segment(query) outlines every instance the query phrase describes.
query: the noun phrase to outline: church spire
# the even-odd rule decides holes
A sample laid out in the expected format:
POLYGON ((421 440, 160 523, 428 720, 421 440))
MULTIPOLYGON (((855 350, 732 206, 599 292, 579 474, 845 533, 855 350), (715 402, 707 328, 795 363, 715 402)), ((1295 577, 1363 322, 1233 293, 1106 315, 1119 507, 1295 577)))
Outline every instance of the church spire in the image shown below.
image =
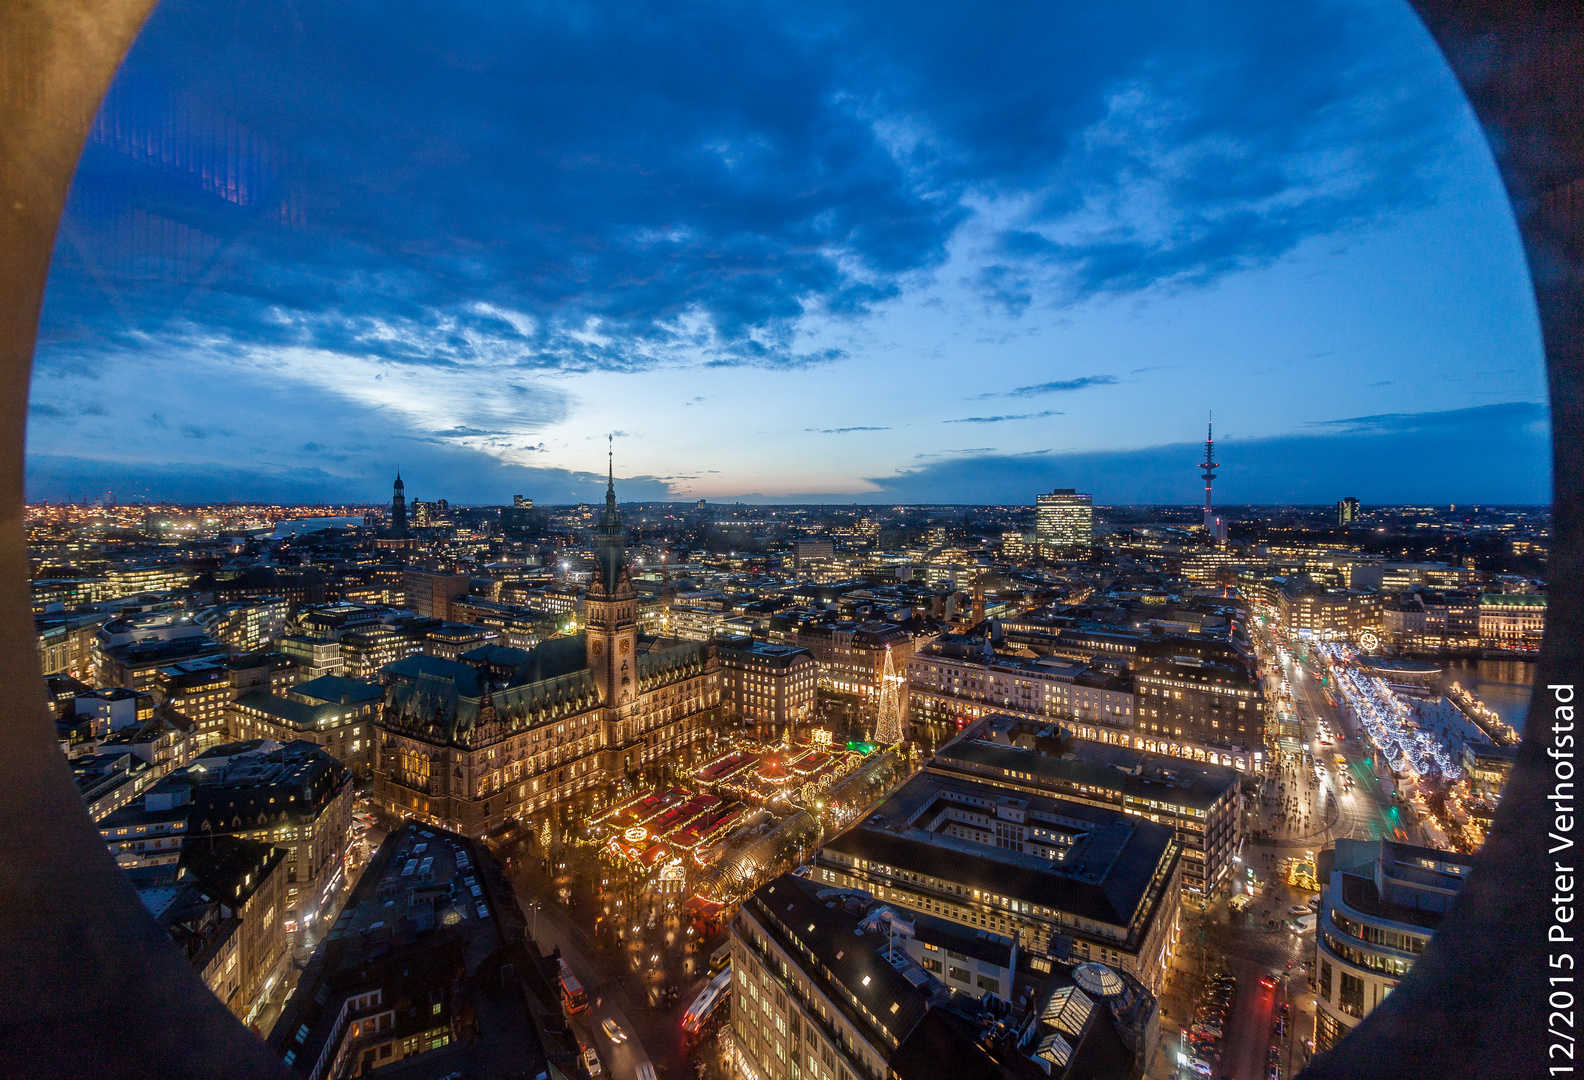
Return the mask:
POLYGON ((624 546, 621 521, 614 486, 613 441, 608 453, 608 483, 605 509, 601 516, 598 531, 598 561, 600 565, 602 581, 607 592, 614 594, 625 569, 624 546))
POLYGON ((612 515, 616 514, 616 499, 614 491, 613 466, 613 436, 608 435, 608 484, 606 496, 606 513, 612 515))
POLYGON ((391 509, 391 525, 393 534, 399 536, 406 536, 407 526, 407 518, 405 501, 404 486, 398 465, 396 477, 394 482, 391 509))

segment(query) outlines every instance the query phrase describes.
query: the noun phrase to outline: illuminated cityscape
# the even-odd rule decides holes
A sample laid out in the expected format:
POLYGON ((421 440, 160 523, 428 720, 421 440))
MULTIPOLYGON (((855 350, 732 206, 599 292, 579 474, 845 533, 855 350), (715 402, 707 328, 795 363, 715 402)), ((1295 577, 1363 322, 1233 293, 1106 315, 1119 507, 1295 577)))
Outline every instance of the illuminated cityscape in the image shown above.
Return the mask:
MULTIPOLYGON (((785 1079, 792 1053, 828 1057, 850 1075, 926 1075, 922 1040, 1002 1069, 1159 1076, 1200 1067, 1293 1069, 1337 1040, 1389 991, 1434 930, 1435 908, 1378 889, 1402 865, 1434 859, 1455 887, 1487 830, 1511 765, 1544 614, 1548 512, 1521 507, 1310 507, 1107 506, 1062 489, 1019 505, 847 507, 624 503, 611 468, 603 507, 409 501, 398 477, 388 504, 325 507, 36 504, 28 508, 38 646, 62 748, 107 845, 209 986, 291 1064, 439 1060, 471 1031, 452 982, 434 983, 433 1013, 380 1020, 392 995, 417 992, 394 968, 368 987, 334 976, 381 941, 389 921, 348 914, 395 892, 407 909, 397 932, 434 965, 449 947, 424 928, 517 919, 545 958, 523 977, 570 1022, 539 1051, 615 1072, 650 1067, 785 1079), (842 933, 860 938, 851 962, 827 956, 842 933), (1006 1018, 1006 1036, 984 1036, 983 1015, 1006 1018), (344 984, 350 1024, 329 1014, 344 984)), ((529 1030, 516 1021, 472 1033, 500 1050, 529 1030)))

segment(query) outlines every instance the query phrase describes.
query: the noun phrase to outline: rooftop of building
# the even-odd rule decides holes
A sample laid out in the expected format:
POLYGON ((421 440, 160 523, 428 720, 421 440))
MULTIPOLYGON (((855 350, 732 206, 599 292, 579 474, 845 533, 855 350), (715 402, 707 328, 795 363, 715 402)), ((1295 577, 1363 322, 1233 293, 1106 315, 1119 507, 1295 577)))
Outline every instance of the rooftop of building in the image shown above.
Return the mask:
POLYGON ((190 877, 218 899, 231 907, 239 907, 247 902, 267 880, 269 875, 286 856, 286 852, 267 843, 227 836, 208 836, 184 845, 179 862, 182 878, 190 877))
POLYGON ((1464 742, 1465 755, 1478 760, 1485 760, 1515 762, 1520 748, 1517 744, 1507 745, 1499 745, 1477 742, 1471 739, 1464 742))
POLYGON ((1483 594, 1479 597, 1480 607, 1501 608, 1518 608, 1544 610, 1548 604, 1546 594, 1532 593, 1503 593, 1501 594, 1483 594))
POLYGON ((1064 834, 1065 854, 1057 861, 1015 850, 988 845, 942 832, 941 814, 953 805, 994 818, 999 803, 1012 795, 1005 787, 962 776, 926 772, 915 775, 858 823, 829 841, 818 855, 822 861, 832 855, 932 877, 1118 927, 1132 928, 1164 860, 1178 858, 1178 846, 1171 827, 1074 801, 1019 792, 1015 800, 1029 821, 1050 832, 1064 834))
POLYGON ((786 874, 755 891, 745 910, 781 938, 782 947, 812 963, 804 966, 823 977, 825 995, 878 1036, 878 1041, 893 1048, 906 1038, 928 1009, 931 998, 944 990, 938 982, 910 962, 911 979, 885 958, 888 940, 886 933, 865 934, 860 930, 861 915, 847 911, 840 901, 840 891, 821 887, 808 879, 786 874))
POLYGON ((1097 741, 1058 737, 1056 725, 1030 721, 1004 714, 991 715, 938 750, 930 767, 1008 772, 1027 775, 1032 783, 1085 786, 1123 796, 1154 800, 1176 806, 1207 810, 1240 785, 1240 774, 1232 768, 1164 756, 1097 741))
MULTIPOLYGON (((598 705, 598 691, 587 661, 586 636, 581 634, 551 638, 532 648, 504 681, 504 686, 488 691, 484 672, 469 664, 419 654, 411 655, 382 669, 388 679, 387 700, 396 721, 428 730, 438 729, 448 741, 458 740, 477 726, 485 712, 485 695, 497 721, 513 727, 531 722, 533 715, 553 706, 588 709, 598 705)), ((641 692, 703 672, 712 647, 706 643, 640 638, 635 659, 635 679, 641 692)))
POLYGON ((318 728, 324 721, 342 718, 350 705, 339 702, 305 701, 294 697, 280 696, 264 690, 254 690, 240 695, 234 703, 237 708, 263 714, 280 723, 304 731, 318 728))
MULTIPOLYGON (((888 917, 901 918, 898 934, 1003 968, 1012 964, 1011 940, 878 901, 865 891, 829 888, 802 876, 784 875, 761 887, 742 909, 798 960, 805 975, 860 1028, 881 1035, 869 1041, 885 1053, 888 1072, 904 1080, 933 1080, 947 1061, 958 1080, 1127 1077, 1135 1060, 1104 1001, 1084 995, 1063 967, 1048 975, 1028 969, 1017 975, 1008 998, 996 1004, 953 992, 909 958, 900 937, 893 939, 888 917), (1018 1033, 1031 1026, 1036 1038, 1019 1047, 1018 1033), (1046 1047, 1051 1032, 1061 1032, 1061 1040, 1046 1047), (1043 1049, 1049 1054, 1044 1064, 1033 1059, 1043 1049)), ((1125 1004, 1148 1015, 1155 1002, 1134 980, 1119 976, 1130 996, 1125 1004)))
POLYGON ((510 646, 492 643, 482 645, 458 655, 458 659, 464 663, 497 667, 516 668, 528 662, 531 657, 531 651, 510 646))
POLYGON ((95 688, 78 695, 78 700, 99 700, 107 702, 119 702, 148 697, 147 693, 124 687, 95 688))
POLYGON ((327 675, 291 686, 287 692, 288 696, 309 703, 336 704, 340 705, 355 704, 379 700, 383 695, 383 689, 376 684, 356 679, 351 679, 336 675, 327 675))
POLYGON ((498 632, 488 627, 473 624, 454 622, 444 622, 428 630, 427 637, 432 640, 444 642, 448 641, 461 643, 474 641, 485 637, 494 638, 498 632))
POLYGON ((1131 680, 1124 676, 1101 670, 1085 662, 1057 656, 1023 656, 1000 652, 984 653, 982 635, 949 635, 914 654, 915 660, 960 661, 991 669, 1037 678, 1071 683, 1093 689, 1125 692, 1131 688, 1131 680))
POLYGON ((843 634, 850 634, 854 642, 876 647, 910 640, 911 635, 904 625, 876 620, 861 622, 825 616, 799 625, 797 634, 815 637, 833 637, 843 634))
POLYGON ((718 652, 723 662, 753 662, 775 667, 788 667, 802 657, 812 660, 812 656, 807 650, 795 646, 738 638, 730 638, 718 643, 718 652))
POLYGON ((350 968, 402 941, 411 940, 431 930, 453 928, 469 942, 468 958, 474 965, 500 944, 499 927, 480 876, 482 872, 475 847, 462 836, 411 823, 387 837, 379 852, 385 861, 371 863, 326 938, 336 968, 350 968))
POLYGON ((350 770, 315 743, 299 740, 284 744, 263 738, 217 746, 155 784, 135 804, 121 808, 100 822, 101 831, 141 826, 187 816, 192 822, 192 831, 222 833, 251 828, 301 814, 318 814, 351 780, 350 770))
POLYGON ((1362 915, 1432 931, 1442 922, 1476 861, 1474 856, 1380 839, 1371 841, 1344 839, 1321 853, 1316 869, 1330 888, 1341 887, 1343 904, 1362 915))
POLYGON ((378 1030, 374 1043, 441 1029, 450 1036, 449 1044, 379 1068, 379 1073, 408 1080, 469 1079, 542 1074, 546 1064, 545 1046, 519 996, 477 991, 499 986, 504 948, 515 939, 503 920, 494 875, 481 861, 488 857, 463 836, 409 822, 386 838, 309 962, 268 1042, 297 1073, 305 1073, 344 1032, 348 1020, 393 1010, 392 1026, 378 1030), (378 1003, 359 1009, 357 999, 377 990, 378 1003))
POLYGON ((149 640, 113 646, 104 649, 103 654, 122 666, 133 667, 146 667, 165 666, 178 659, 206 654, 212 655, 224 652, 225 646, 204 634, 168 640, 149 640))

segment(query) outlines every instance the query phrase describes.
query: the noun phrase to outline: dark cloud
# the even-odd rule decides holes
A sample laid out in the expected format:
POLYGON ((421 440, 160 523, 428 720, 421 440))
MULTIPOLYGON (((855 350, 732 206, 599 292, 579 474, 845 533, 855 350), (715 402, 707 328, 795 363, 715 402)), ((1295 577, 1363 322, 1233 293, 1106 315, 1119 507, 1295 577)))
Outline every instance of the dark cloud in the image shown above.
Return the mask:
POLYGON ((943 421, 943 423, 956 424, 968 423, 975 424, 988 424, 1065 415, 1061 410, 1046 410, 1037 413, 1002 415, 983 417, 977 416, 943 421))
POLYGON ((1250 19, 1238 5, 1147 2, 1091 10, 1023 2, 967 16, 958 5, 724 3, 455 5, 429 0, 312 5, 165 0, 155 11, 109 94, 72 190, 44 326, 44 362, 70 367, 105 345, 143 348, 151 335, 189 336, 213 349, 296 345, 408 365, 502 364, 540 370, 638 370, 675 349, 696 352, 709 363, 800 366, 841 358, 840 349, 800 350, 793 339, 800 319, 860 316, 941 264, 974 199, 1004 198, 1024 208, 992 229, 972 281, 988 300, 1018 312, 1052 289, 1066 298, 1210 278, 1276 257, 1304 238, 1415 202, 1442 137, 1393 15, 1361 3, 1288 5, 1281 20, 1250 19))
MULTIPOLYGON (((1315 425, 1316 433, 1249 440, 1217 440, 1221 469, 1215 484, 1218 501, 1226 503, 1328 503, 1348 494, 1379 505, 1411 501, 1544 504, 1551 502, 1549 415, 1545 404, 1518 402, 1442 412, 1359 417, 1315 425)), ((879 502, 1027 503, 1038 490, 1072 486, 1092 493, 1099 503, 1192 503, 1203 494, 1195 469, 1203 444, 1183 443, 1127 451, 969 457, 931 463, 893 476, 870 478, 880 490, 864 500, 879 502)))
MULTIPOLYGON (((673 362, 811 369, 849 356, 826 342, 865 340, 850 324, 914 289, 969 290, 970 299, 1011 316, 1109 294, 1194 286, 1280 257, 1300 242, 1423 204, 1453 116, 1427 82, 1440 62, 1410 12, 1361 0, 1299 0, 1274 21, 1226 0, 1191 6, 1152 0, 1089 7, 1018 2, 971 13, 960 5, 702 0, 461 6, 430 0, 320 4, 162 0, 115 81, 88 141, 61 227, 40 334, 35 428, 66 428, 77 414, 53 391, 157 358, 173 361, 147 377, 174 383, 181 355, 204 356, 215 400, 241 400, 277 428, 248 427, 250 439, 321 455, 322 476, 254 462, 226 464, 254 492, 296 475, 313 491, 379 489, 384 457, 420 453, 448 497, 486 499, 542 481, 539 498, 559 502, 582 490, 581 473, 518 469, 498 459, 544 449, 541 432, 579 404, 564 373, 640 371, 673 362), (352 462, 312 440, 367 422, 352 462)), ((82 480, 122 468, 196 491, 204 462, 236 448, 209 410, 173 394, 130 412, 129 433, 83 423, 51 447, 71 455, 96 438, 151 462, 83 466, 82 480)), ((1117 383, 1094 374, 981 396, 1027 398, 1117 383)), ((707 386, 677 386, 678 397, 702 404, 707 386)))
POLYGON ((1072 392, 1095 386, 1115 385, 1120 381, 1113 375, 1095 375, 1065 380, 1059 380, 1018 387, 1010 391, 977 395, 975 400, 986 400, 1000 397, 1025 398, 1055 393, 1072 392))
POLYGON ((210 427, 192 424, 182 424, 179 429, 183 437, 196 440, 204 440, 214 437, 233 437, 237 434, 233 429, 210 427))
POLYGON ((434 436, 438 438, 459 438, 483 436, 495 436, 505 434, 504 432, 487 430, 463 426, 459 426, 450 429, 434 432, 434 436))

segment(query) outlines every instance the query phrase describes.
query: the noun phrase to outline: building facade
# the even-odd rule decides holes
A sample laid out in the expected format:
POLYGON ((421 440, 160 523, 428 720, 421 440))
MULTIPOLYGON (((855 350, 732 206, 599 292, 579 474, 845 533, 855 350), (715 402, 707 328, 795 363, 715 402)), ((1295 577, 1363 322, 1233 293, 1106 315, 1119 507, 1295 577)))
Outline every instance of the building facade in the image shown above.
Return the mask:
POLYGON ((362 778, 371 775, 376 732, 374 725, 380 711, 384 690, 375 685, 336 676, 324 676, 286 689, 281 695, 251 690, 227 705, 226 716, 227 733, 230 740, 270 739, 284 744, 300 740, 320 746, 362 778))
POLYGON ((265 739, 216 746, 142 793, 141 798, 99 821, 100 833, 123 869, 168 863, 196 838, 229 836, 266 843, 286 851, 285 919, 288 933, 315 921, 334 889, 345 880, 345 856, 351 828, 353 781, 351 771, 315 744, 300 741, 284 745, 265 739))
POLYGON ((99 627, 105 616, 73 616, 52 614, 35 618, 39 655, 42 672, 45 676, 64 675, 77 679, 92 681, 97 673, 96 649, 95 644, 99 627))
POLYGON ((636 593, 627 568, 612 478, 600 524, 598 569, 585 597, 583 633, 542 642, 503 680, 489 670, 487 658, 474 664, 413 655, 385 669, 387 687, 374 766, 374 799, 388 812, 427 821, 475 837, 560 803, 656 768, 686 766, 713 741, 722 716, 719 662, 714 647, 706 643, 667 643, 638 637, 636 593))
MULTIPOLYGON (((1181 725, 1146 714, 1151 707, 1159 714, 1166 690, 1176 693, 1181 688, 1140 680, 1136 674, 1114 674, 1119 662, 1131 655, 1134 666, 1153 669, 1148 654, 1162 643, 1145 639, 1081 633, 1059 653, 1041 657, 1015 656, 984 649, 982 638, 941 638, 922 646, 907 662, 909 717, 915 735, 939 745, 984 718, 1001 712, 1026 721, 1055 721, 1063 731, 1080 739, 1244 771, 1259 771, 1263 765, 1262 733, 1245 742, 1233 723, 1230 736, 1208 718, 1213 711, 1218 726, 1221 712, 1204 707, 1207 717, 1203 724, 1181 725), (1108 662, 1091 665, 1089 656, 1099 656, 1108 662)), ((1238 664, 1221 673, 1223 680, 1239 677, 1241 695, 1207 694, 1218 705, 1242 699, 1250 703, 1241 710, 1230 704, 1234 714, 1250 715, 1257 705, 1263 719, 1263 691, 1253 676, 1237 676, 1238 664)), ((1218 643, 1188 641, 1178 648, 1218 654, 1218 643)))
POLYGON ((1263 748, 1265 733, 1265 702, 1263 684, 1249 657, 1226 642, 1210 639, 1170 638, 1141 651, 1133 666, 1138 727, 1156 739, 1181 740, 1208 747, 1233 748, 1250 759, 1263 748))
POLYGON ((1485 594, 1480 596, 1478 621, 1480 642, 1485 647, 1530 651, 1538 649, 1545 630, 1547 600, 1544 594, 1519 593, 1515 594, 1485 594))
POLYGON ((813 656, 818 665, 820 688, 866 698, 877 692, 887 649, 892 649, 894 665, 901 671, 912 652, 914 643, 911 634, 900 625, 882 622, 819 622, 801 624, 796 630, 793 643, 813 656))
POLYGON ((408 569, 404 574, 403 583, 405 606, 422 617, 430 617, 448 621, 453 621, 452 605, 455 600, 468 594, 470 578, 465 574, 453 574, 417 569, 408 569))
POLYGON ((131 882, 158 925, 169 934, 216 997, 244 1022, 252 1021, 271 977, 279 975, 287 960, 285 851, 267 844, 222 836, 184 850, 179 860, 130 870, 131 882))
POLYGON ((1057 489, 1050 493, 1038 495, 1036 501, 1035 542, 1043 548, 1063 549, 1090 547, 1093 541, 1093 508, 1091 495, 1077 492, 1073 489, 1057 489))
POLYGON ((1334 635, 1352 638, 1366 630, 1380 628, 1383 624, 1383 598, 1379 593, 1354 589, 1325 589, 1314 587, 1294 586, 1280 589, 1276 594, 1278 617, 1288 631, 1303 631, 1318 635, 1334 635))
POLYGON ((735 639, 719 644, 718 650, 721 672, 722 702, 726 713, 742 721, 754 724, 767 742, 782 735, 793 736, 798 726, 813 721, 818 685, 818 666, 810 652, 796 647, 735 639))
POLYGON ((1100 961, 1126 971, 1157 995, 1177 931, 1181 889, 1181 847, 1172 828, 1111 810, 1012 790, 977 777, 920 772, 857 824, 828 842, 815 857, 810 879, 835 886, 866 890, 879 899, 978 930, 1008 936, 1036 957, 1100 961))
POLYGON ((1315 1052, 1330 1050, 1392 991, 1414 964, 1451 906, 1473 866, 1472 856, 1384 841, 1339 840, 1334 849, 1322 852, 1319 870, 1324 883, 1316 935, 1317 982, 1315 1052))
POLYGON ((1016 791, 1112 809, 1172 827, 1183 849, 1182 883, 1185 894, 1202 897, 1232 876, 1234 856, 1240 848, 1243 804, 1241 774, 1233 768, 1188 761, 1094 741, 1059 736, 1054 725, 998 713, 981 720, 939 749, 924 767, 930 771, 981 778, 1016 791))
POLYGON ((289 603, 283 597, 261 597, 254 599, 234 602, 205 609, 198 614, 197 621, 211 637, 235 649, 246 651, 267 646, 276 638, 282 635, 289 612, 289 603))

